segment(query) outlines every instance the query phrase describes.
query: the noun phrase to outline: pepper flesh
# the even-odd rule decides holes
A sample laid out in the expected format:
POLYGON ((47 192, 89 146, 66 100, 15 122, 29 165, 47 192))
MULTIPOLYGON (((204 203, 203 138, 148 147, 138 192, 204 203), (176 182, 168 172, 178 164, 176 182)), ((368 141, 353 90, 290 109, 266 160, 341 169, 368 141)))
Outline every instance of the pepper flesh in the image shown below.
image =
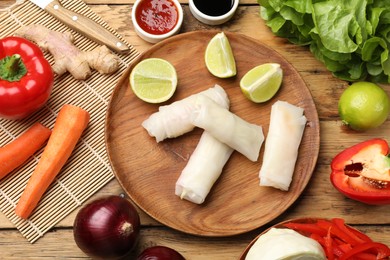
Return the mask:
POLYGON ((45 58, 43 53, 39 47, 33 43, 23 38, 11 36, 0 39, 0 117, 11 119, 21 119, 36 111, 46 103, 51 93, 54 80, 54 75, 50 64, 45 58))
POLYGON ((364 203, 377 205, 390 204, 390 169, 389 146, 385 139, 376 138, 359 143, 346 149, 337 155, 332 161, 331 166, 332 172, 330 176, 331 181, 335 188, 346 196, 350 198, 364 203))

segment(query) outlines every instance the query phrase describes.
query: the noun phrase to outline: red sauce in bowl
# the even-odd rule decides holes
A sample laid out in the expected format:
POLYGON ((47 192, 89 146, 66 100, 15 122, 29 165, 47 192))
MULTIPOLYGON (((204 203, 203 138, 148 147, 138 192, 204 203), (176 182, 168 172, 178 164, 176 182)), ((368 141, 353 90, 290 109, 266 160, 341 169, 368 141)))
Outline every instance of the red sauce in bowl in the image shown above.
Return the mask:
POLYGON ((136 13, 136 19, 139 26, 146 32, 153 34, 161 35, 167 33, 173 29, 177 23, 178 19, 178 11, 176 5, 170 0, 142 0, 139 4, 136 13))

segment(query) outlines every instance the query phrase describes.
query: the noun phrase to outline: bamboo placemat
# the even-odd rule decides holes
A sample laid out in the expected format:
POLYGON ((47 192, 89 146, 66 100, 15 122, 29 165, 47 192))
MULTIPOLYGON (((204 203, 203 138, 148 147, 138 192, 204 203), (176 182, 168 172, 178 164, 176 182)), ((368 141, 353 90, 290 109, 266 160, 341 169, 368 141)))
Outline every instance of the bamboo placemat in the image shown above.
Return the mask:
MULTIPOLYGON (((67 73, 60 77, 56 77, 52 94, 47 104, 37 112, 25 119, 16 121, 0 119, 0 147, 11 141, 22 133, 34 123, 38 121, 52 129, 59 109, 67 103, 79 106, 90 112, 91 118, 89 125, 68 161, 40 202, 36 209, 28 220, 23 220, 15 215, 14 210, 22 192, 41 155, 43 148, 23 165, 14 171, 7 177, 0 181, 0 211, 4 213, 28 241, 33 243, 84 202, 107 183, 114 178, 105 149, 104 136, 104 128, 106 108, 112 91, 123 72, 131 61, 137 57, 139 53, 129 44, 130 52, 124 55, 118 55, 121 59, 121 67, 115 74, 107 76, 94 72, 90 78, 84 81, 75 80, 72 76, 67 73)), ((12 35, 19 27, 31 24, 41 24, 53 30, 60 31, 71 31, 75 37, 75 45, 82 50, 91 50, 99 45, 75 32, 30 2, 18 0, 12 7, 0 12, 0 38, 12 35)), ((114 33, 124 41, 122 37, 113 30, 82 1, 78 0, 61 0, 62 5, 71 10, 80 13, 101 24, 114 33)), ((50 53, 45 54, 50 63, 55 63, 50 53)))

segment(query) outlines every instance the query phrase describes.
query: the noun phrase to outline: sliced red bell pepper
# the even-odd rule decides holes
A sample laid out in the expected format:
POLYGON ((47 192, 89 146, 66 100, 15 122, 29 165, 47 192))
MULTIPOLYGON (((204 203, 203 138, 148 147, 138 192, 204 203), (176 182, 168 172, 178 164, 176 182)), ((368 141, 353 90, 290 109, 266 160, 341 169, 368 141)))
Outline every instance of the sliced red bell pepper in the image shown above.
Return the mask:
POLYGON ((338 191, 350 198, 364 203, 377 205, 390 204, 390 168, 389 147, 387 141, 379 138, 375 138, 355 145, 346 149, 334 157, 331 163, 331 167, 332 171, 330 177, 331 182, 338 191))
POLYGON ((360 260, 375 260, 379 259, 377 257, 377 255, 369 253, 358 253, 360 254, 356 254, 354 257, 355 259, 360 260))
POLYGON ((322 237, 326 235, 327 234, 327 230, 319 227, 316 223, 304 223, 288 222, 290 223, 285 223, 284 226, 299 232, 304 234, 305 235, 310 234, 317 234, 322 237))
MULTIPOLYGON (((342 219, 338 218, 334 218, 331 220, 340 231, 347 236, 351 245, 359 244, 361 243, 368 242, 371 240, 366 240, 360 237, 353 232, 352 233, 352 229, 345 225, 345 221, 342 219), (352 241, 354 242, 351 242, 352 241)), ((346 240, 345 242, 347 242, 346 240)))
POLYGON ((345 224, 345 220, 338 218, 334 218, 330 220, 324 219, 318 219, 314 221, 307 222, 288 222, 283 224, 284 227, 290 228, 317 241, 323 248, 326 255, 327 259, 331 259, 360 260, 389 259, 390 253, 390 248, 384 244, 380 243, 374 242, 366 235, 355 229, 345 224))
POLYGON ((333 260, 335 258, 333 250, 334 247, 333 242, 331 235, 330 229, 329 228, 328 233, 325 238, 325 253, 328 260, 333 260))
POLYGON ((348 228, 353 234, 354 232, 354 235, 358 237, 362 240, 366 242, 373 242, 373 240, 365 234, 360 232, 360 231, 357 230, 348 226, 348 228))
POLYGON ((338 247, 344 254, 351 250, 352 248, 353 247, 349 244, 345 244, 347 243, 340 245, 338 247))
POLYGON ((323 220, 318 220, 317 225, 323 228, 328 230, 332 236, 336 237, 341 240, 344 242, 342 243, 347 243, 351 245, 355 245, 359 243, 360 242, 356 241, 352 238, 351 238, 349 233, 346 233, 346 229, 343 230, 339 228, 336 224, 331 221, 323 220))
POLYGON ((342 248, 339 247, 341 246, 337 246, 333 245, 333 255, 338 258, 345 254, 345 253, 342 248))
POLYGON ((311 238, 315 240, 324 248, 325 248, 325 241, 324 236, 319 235, 319 234, 314 233, 310 235, 310 239, 311 238))
POLYGON ((358 245, 354 247, 349 251, 341 257, 340 256, 339 260, 346 260, 358 255, 359 253, 363 253, 371 250, 375 250, 376 254, 376 259, 387 259, 390 255, 390 248, 385 245, 381 243, 373 242, 367 242, 358 245))

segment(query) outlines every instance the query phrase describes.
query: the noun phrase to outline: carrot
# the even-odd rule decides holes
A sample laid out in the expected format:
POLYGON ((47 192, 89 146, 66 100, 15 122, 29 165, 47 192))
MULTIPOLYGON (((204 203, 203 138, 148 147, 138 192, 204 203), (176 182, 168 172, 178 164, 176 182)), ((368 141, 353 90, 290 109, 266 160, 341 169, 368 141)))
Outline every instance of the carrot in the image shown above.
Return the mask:
POLYGON ((51 130, 40 123, 36 123, 29 128, 29 129, 12 141, 4 146, 0 148, 0 179, 2 179, 19 166, 28 160, 34 153, 40 149, 49 137, 51 133, 51 130))
POLYGON ((61 109, 56 120, 52 133, 37 165, 27 184, 15 209, 15 214, 24 219, 27 219, 38 204, 41 198, 69 158, 88 123, 89 122, 90 116, 88 112, 76 106, 66 104, 61 109))

